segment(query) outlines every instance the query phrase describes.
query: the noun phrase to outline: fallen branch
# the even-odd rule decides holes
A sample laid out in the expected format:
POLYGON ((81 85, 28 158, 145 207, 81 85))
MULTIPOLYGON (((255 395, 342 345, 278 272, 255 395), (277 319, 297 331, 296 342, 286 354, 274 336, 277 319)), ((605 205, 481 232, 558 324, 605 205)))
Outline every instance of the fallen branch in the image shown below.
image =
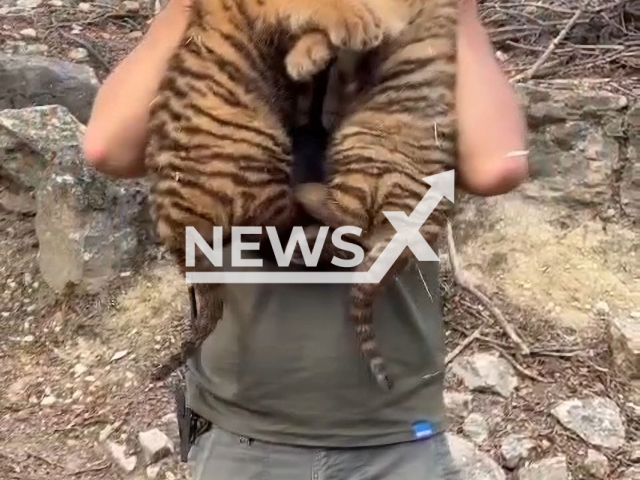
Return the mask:
POLYGON ((101 65, 106 71, 108 73, 112 70, 102 55, 100 55, 94 47, 88 42, 84 40, 64 32, 60 31, 60 35, 75 42, 85 48, 101 65))
POLYGON ((523 355, 529 355, 530 349, 518 335, 513 327, 493 304, 490 299, 481 292, 466 279, 462 273, 458 261, 457 252, 453 236, 452 227, 450 223, 447 224, 447 237, 449 253, 449 258, 452 272, 456 283, 473 296, 491 312, 501 325, 505 332, 518 347, 523 355))
POLYGON ((452 361, 466 348, 476 339, 479 337, 482 330, 485 326, 480 326, 451 352, 447 356, 445 360, 445 365, 447 365, 452 361))
POLYGON ((510 355, 506 351, 500 347, 494 345, 493 347, 520 373, 525 376, 531 379, 544 383, 551 383, 552 381, 548 379, 542 377, 534 373, 522 366, 510 355))
POLYGON ((515 83, 520 80, 528 80, 532 78, 541 66, 549 57, 575 24, 584 10, 584 4, 581 5, 564 27, 547 48, 530 69, 523 73, 513 78, 511 81, 515 83))
POLYGON ((99 464, 92 465, 83 469, 77 470, 69 473, 70 476, 75 476, 83 474, 97 472, 105 470, 109 468, 111 464, 105 463, 97 463, 99 464))

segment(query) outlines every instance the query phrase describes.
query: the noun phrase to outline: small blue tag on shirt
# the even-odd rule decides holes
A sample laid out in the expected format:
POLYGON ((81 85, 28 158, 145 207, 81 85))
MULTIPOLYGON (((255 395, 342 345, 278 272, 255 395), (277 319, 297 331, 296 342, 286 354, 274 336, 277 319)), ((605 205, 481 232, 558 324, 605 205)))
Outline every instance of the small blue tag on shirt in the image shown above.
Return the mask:
POLYGON ((419 421, 412 424, 413 430, 415 437, 419 439, 427 437, 433 435, 434 431, 433 426, 430 422, 424 421, 419 421))

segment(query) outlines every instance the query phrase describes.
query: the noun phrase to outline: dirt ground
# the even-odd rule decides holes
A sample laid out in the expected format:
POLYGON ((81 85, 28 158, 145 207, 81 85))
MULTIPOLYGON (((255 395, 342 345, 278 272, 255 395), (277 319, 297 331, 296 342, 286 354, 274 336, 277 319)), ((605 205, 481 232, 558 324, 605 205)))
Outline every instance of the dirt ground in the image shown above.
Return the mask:
MULTIPOLYGON (((0 366, 4 395, 0 396, 0 480, 56 480, 60 479, 113 480, 126 477, 109 459, 100 436, 106 427, 115 426, 108 439, 127 444, 133 453, 137 448, 136 433, 157 426, 174 438, 177 447, 177 429, 171 418, 173 403, 168 387, 150 383, 146 376, 150 366, 159 359, 160 352, 178 340, 165 328, 170 318, 187 314, 187 296, 182 280, 167 262, 150 255, 146 268, 122 278, 98 296, 63 298, 52 293, 39 274, 37 263, 38 244, 34 225, 33 198, 19 192, 15 200, 25 206, 24 213, 0 210, 0 366)), ((630 392, 611 362, 603 319, 590 319, 590 329, 578 330, 554 321, 543 309, 532 308, 537 304, 552 302, 554 292, 545 290, 543 279, 532 289, 539 294, 528 302, 508 303, 516 284, 530 277, 526 259, 491 287, 493 299, 532 347, 533 355, 523 359, 478 300, 460 292, 446 274, 443 285, 450 351, 482 324, 487 325, 481 336, 466 351, 501 349, 528 373, 520 375, 521 386, 513 402, 505 402, 488 395, 474 394, 475 409, 493 420, 490 436, 483 449, 498 458, 499 440, 512 431, 527 432, 537 443, 541 454, 565 453, 571 459, 575 480, 588 478, 577 465, 586 453, 586 444, 559 425, 548 412, 557 401, 589 393, 604 394, 616 401, 627 420, 628 439, 640 440, 640 418, 627 403, 630 392)), ((150 15, 150 10, 126 15, 111 8, 94 6, 94 12, 80 12, 76 6, 67 8, 46 6, 31 15, 6 17, 0 30, 0 42, 21 41, 17 32, 34 27, 40 36, 32 42, 48 45, 46 55, 66 57, 69 50, 90 41, 89 61, 102 81, 110 69, 134 46, 150 15)), ((164 461, 158 479, 188 479, 186 469, 174 456, 164 461)), ((551 267, 575 247, 576 238, 569 234, 567 242, 548 254, 551 267)), ((608 454, 613 469, 630 467, 628 450, 608 454)), ((615 278, 603 277, 592 288, 612 288, 624 298, 626 294, 615 278)), ((535 225, 538 236, 531 241, 547 241, 546 232, 535 225)), ((452 418, 452 431, 460 432, 462 418, 452 418)), ((448 377, 448 388, 462 390, 460 383, 448 377)), ((141 464, 132 478, 148 478, 141 464)), ((0 195, 13 193, 8 185, 0 184, 0 195)), ((524 232, 502 232, 506 236, 524 232)))

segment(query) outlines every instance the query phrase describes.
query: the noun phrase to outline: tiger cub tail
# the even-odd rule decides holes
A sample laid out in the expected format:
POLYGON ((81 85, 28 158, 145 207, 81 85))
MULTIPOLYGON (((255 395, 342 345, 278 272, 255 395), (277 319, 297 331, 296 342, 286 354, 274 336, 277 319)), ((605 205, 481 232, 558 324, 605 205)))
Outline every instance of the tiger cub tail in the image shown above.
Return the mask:
MULTIPOLYGON (((223 311, 223 285, 212 283, 198 283, 188 285, 191 313, 188 321, 184 321, 179 324, 180 336, 183 340, 178 351, 167 358, 152 373, 152 380, 157 381, 164 381, 175 371, 183 365, 194 355, 205 339, 211 335, 222 317, 223 311)), ((183 249, 173 249, 171 253, 180 266, 180 270, 183 275, 187 273, 185 253, 183 249)), ((198 272, 205 264, 202 253, 196 253, 196 268, 198 272)))
MULTIPOLYGON (((370 372, 382 388, 389 390, 393 388, 393 381, 387 370, 386 364, 378 346, 373 328, 373 304, 376 297, 396 272, 402 270, 409 260, 409 252, 405 249, 393 266, 378 283, 355 283, 351 289, 350 308, 348 316, 355 329, 359 346, 361 353, 368 362, 370 372)), ((339 204, 333 196, 334 192, 319 184, 306 184, 298 187, 296 191, 296 197, 306 211, 322 223, 332 228, 348 225, 354 225, 361 228, 365 226, 362 218, 350 216, 346 210, 341 209, 339 204)), ((375 236, 365 241, 368 246, 364 259, 356 268, 356 272, 369 272, 397 232, 389 224, 389 228, 379 229, 375 236)), ((364 239, 347 234, 342 236, 357 244, 362 244, 364 239)))

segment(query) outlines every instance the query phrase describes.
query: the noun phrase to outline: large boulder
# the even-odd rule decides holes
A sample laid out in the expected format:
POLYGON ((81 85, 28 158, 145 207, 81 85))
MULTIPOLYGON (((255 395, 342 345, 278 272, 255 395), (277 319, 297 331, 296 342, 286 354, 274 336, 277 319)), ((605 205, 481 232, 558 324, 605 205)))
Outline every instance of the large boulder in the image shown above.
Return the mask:
POLYGON ((609 333, 614 362, 621 368, 630 379, 635 380, 640 380, 640 312, 633 312, 629 317, 617 318, 618 317, 609 319, 609 333))
POLYGON ((623 121, 628 101, 626 97, 604 92, 582 92, 576 88, 549 90, 530 85, 523 85, 518 87, 526 111, 530 132, 530 164, 532 181, 522 187, 523 193, 536 199, 553 200, 580 205, 604 205, 611 201, 614 173, 619 164, 624 134, 623 121))
POLYGON ((561 402, 552 411, 553 416, 557 418, 560 423, 577 434, 584 440, 592 445, 615 449, 622 447, 625 442, 626 429, 622 415, 618 407, 611 399, 596 397, 585 399, 573 399, 561 402))
POLYGON ((56 155, 64 146, 73 145, 81 145, 85 127, 63 106, 42 106, 33 108, 0 110, 0 175, 8 178, 21 188, 29 190, 34 189, 38 186, 43 172, 56 155))
POLYGON ((59 292, 71 285, 83 292, 96 293, 122 272, 135 269, 135 261, 149 243, 152 232, 147 201, 147 190, 142 184, 110 181, 86 166, 81 148, 75 144, 61 149, 44 173, 37 195, 36 231, 40 244, 39 262, 42 275, 50 286, 59 292))
POLYGON ((40 56, 30 55, 10 55, 0 54, 0 109, 19 109, 33 106, 60 105, 66 107, 81 123, 86 124, 90 116, 92 106, 99 87, 99 82, 93 70, 88 66, 40 56))
POLYGON ((626 164, 623 169, 623 176, 620 188, 620 192, 621 202, 625 212, 633 218, 635 222, 640 223, 640 103, 630 108, 627 117, 627 124, 628 146, 625 160, 626 164))

